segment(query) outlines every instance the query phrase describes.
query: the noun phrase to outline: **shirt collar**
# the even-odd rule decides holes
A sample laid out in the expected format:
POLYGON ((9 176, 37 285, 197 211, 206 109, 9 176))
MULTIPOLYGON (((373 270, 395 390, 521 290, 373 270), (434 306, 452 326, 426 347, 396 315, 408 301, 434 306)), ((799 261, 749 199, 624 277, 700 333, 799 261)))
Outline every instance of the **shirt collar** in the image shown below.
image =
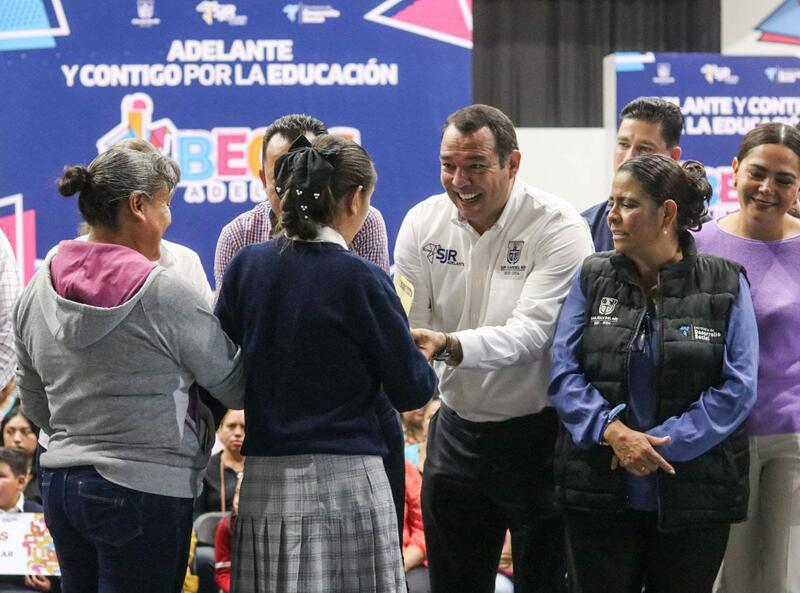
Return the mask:
MULTIPOLYGON (((341 234, 330 226, 317 226, 318 233, 316 238, 305 240, 309 242, 325 242, 337 244, 347 250, 349 250, 349 246, 341 234)), ((295 236, 290 238, 298 240, 295 236)))
POLYGON ((20 513, 24 512, 24 507, 25 497, 21 491, 17 503, 11 509, 7 510, 0 509, 0 513, 20 513))
MULTIPOLYGON (((500 216, 493 226, 489 230, 493 229, 502 230, 508 221, 512 211, 516 211, 516 203, 519 199, 519 197, 524 191, 524 184, 520 179, 518 173, 515 178, 507 201, 500 216)), ((476 232, 462 216, 455 204, 451 204, 455 215, 451 218, 451 222, 462 227, 471 229, 476 232)))

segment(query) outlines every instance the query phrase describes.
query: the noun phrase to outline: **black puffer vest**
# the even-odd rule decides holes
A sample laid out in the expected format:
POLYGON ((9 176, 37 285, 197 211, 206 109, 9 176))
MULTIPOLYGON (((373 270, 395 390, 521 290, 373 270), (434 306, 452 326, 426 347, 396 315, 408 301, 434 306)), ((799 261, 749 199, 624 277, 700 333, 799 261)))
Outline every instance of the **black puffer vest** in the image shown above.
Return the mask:
MULTIPOLYGON (((696 252, 693 239, 687 233, 681 236, 684 260, 661 268, 656 299, 656 313, 660 339, 660 360, 656 376, 657 424, 682 413, 707 389, 720 385, 726 333, 730 312, 738 294, 740 265, 721 258, 696 252)), ((638 333, 646 311, 646 298, 638 283, 638 273, 633 262, 623 255, 607 252, 592 256, 583 263, 581 282, 588 306, 582 344, 582 364, 586 379, 602 393, 612 407, 628 401, 628 369, 631 345, 638 333)), ((665 530, 735 522, 746 519, 749 463, 748 441, 743 425, 721 443, 697 458, 685 463, 673 463, 676 475, 657 472, 659 526, 665 530)), ((580 450, 563 429, 559 437, 556 464, 557 495, 564 508, 618 511, 626 509, 626 471, 610 469, 612 449, 603 445, 580 450)))

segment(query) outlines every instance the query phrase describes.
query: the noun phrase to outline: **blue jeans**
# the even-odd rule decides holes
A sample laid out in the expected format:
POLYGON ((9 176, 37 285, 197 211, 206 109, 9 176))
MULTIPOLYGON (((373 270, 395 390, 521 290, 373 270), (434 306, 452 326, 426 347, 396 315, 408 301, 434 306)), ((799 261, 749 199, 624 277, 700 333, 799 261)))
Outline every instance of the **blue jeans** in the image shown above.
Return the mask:
POLYGON ((63 593, 178 593, 181 589, 186 570, 192 523, 192 500, 145 493, 115 484, 105 479, 91 465, 58 469, 42 468, 42 490, 46 523, 53 538, 60 566, 63 593))

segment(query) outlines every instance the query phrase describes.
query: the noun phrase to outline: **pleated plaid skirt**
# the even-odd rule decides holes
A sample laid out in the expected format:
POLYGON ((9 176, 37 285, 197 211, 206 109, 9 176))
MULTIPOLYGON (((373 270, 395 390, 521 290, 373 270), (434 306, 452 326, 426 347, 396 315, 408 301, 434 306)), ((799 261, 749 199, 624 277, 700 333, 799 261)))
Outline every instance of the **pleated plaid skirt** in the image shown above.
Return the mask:
POLYGON ((312 454, 280 457, 248 457, 240 493, 239 512, 233 536, 233 554, 231 592, 239 593, 406 593, 405 580, 392 495, 380 457, 312 454))

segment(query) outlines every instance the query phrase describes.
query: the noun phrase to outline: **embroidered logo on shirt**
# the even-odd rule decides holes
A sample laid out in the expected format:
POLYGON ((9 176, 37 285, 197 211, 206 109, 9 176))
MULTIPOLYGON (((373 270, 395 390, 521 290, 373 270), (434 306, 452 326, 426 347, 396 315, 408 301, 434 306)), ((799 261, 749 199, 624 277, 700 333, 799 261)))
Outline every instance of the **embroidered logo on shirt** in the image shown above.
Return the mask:
POLYGON ((602 297, 600 303, 598 311, 599 314, 605 316, 610 315, 615 309, 619 301, 615 298, 609 297, 602 297))
POLYGON ((524 243, 524 241, 509 241, 507 255, 506 259, 509 264, 515 264, 519 261, 524 243))
POLYGON ((463 266, 465 263, 457 261, 457 252, 458 251, 441 246, 440 244, 428 243, 421 248, 430 263, 434 263, 434 261, 448 265, 463 266))
POLYGON ((691 325, 684 325, 679 326, 678 331, 685 337, 687 337, 695 341, 710 342, 714 341, 722 337, 722 333, 714 329, 701 326, 691 325))

